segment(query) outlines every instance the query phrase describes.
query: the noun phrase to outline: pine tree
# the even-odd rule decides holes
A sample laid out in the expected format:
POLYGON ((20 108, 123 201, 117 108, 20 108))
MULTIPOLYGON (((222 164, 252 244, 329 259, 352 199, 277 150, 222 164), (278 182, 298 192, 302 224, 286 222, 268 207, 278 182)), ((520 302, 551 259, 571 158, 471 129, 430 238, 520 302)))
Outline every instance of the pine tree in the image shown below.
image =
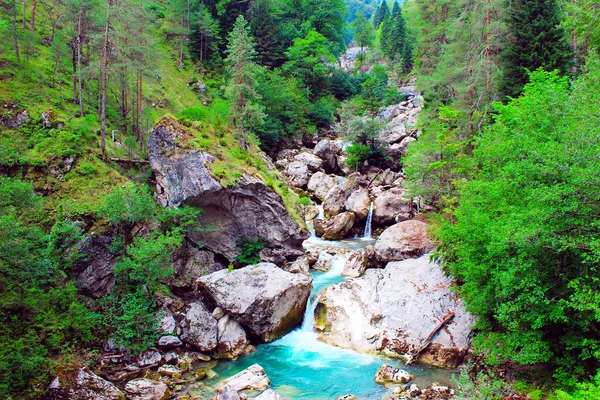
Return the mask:
POLYGON ((264 112, 257 102, 258 96, 255 90, 256 84, 255 75, 259 67, 255 62, 256 52, 253 39, 250 35, 250 29, 247 22, 243 16, 239 15, 232 30, 228 36, 227 55, 226 62, 229 79, 226 89, 226 93, 231 102, 230 114, 234 128, 238 129, 240 145, 247 150, 248 146, 245 136, 250 128, 260 125, 264 120, 264 112))
POLYGON ((407 37, 405 20, 402 14, 402 10, 397 2, 394 3, 392 14, 382 23, 382 33, 381 44, 384 54, 391 60, 400 60, 405 51, 404 47, 405 47, 407 37))
POLYGON ((354 34, 354 38, 359 46, 361 47, 361 53, 364 47, 369 47, 372 43, 375 37, 375 32, 373 27, 367 19, 364 12, 358 11, 356 14, 356 19, 352 22, 351 26, 354 34))
POLYGON ((375 29, 378 29, 381 23, 383 23, 390 15, 390 13, 386 0, 383 0, 376 12, 373 19, 373 25, 375 29))
POLYGON ((555 0, 516 0, 513 4, 509 15, 508 22, 511 37, 502 55, 502 68, 503 76, 500 84, 502 92, 506 96, 517 97, 529 79, 527 70, 533 71, 541 67, 549 71, 557 69, 564 73, 568 71, 572 57, 566 38, 564 30, 560 27, 559 10, 555 0))

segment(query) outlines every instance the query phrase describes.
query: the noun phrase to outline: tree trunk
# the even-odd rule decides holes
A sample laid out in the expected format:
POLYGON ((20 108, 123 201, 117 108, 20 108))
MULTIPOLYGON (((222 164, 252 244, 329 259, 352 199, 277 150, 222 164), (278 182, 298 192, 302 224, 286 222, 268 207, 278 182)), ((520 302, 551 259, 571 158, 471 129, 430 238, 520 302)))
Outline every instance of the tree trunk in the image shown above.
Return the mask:
POLYGON ((18 36, 16 26, 16 2, 17 1, 13 0, 12 5, 12 28, 13 44, 16 58, 18 63, 20 63, 20 56, 18 40, 18 36))
POLYGON ((72 68, 73 72, 72 77, 72 100, 73 104, 77 104, 78 100, 77 93, 77 75, 78 67, 77 69, 76 50, 77 43, 76 42, 77 38, 74 38, 71 46, 72 50, 72 68))
POLYGON ((31 16, 30 23, 30 39, 29 54, 32 55, 34 54, 34 48, 35 26, 35 17, 37 5, 37 0, 32 0, 31 16))
POLYGON ((492 87, 491 78, 491 71, 492 67, 491 58, 491 44, 492 46, 491 37, 491 0, 487 0, 486 21, 486 57, 487 61, 486 78, 487 87, 490 92, 492 87))
POLYGON ((108 0, 108 6, 104 34, 102 78, 101 80, 102 84, 101 91, 101 146, 103 158, 106 159, 106 95, 108 76, 108 55, 109 39, 110 17, 111 0, 108 0))
POLYGON ((77 28, 77 74, 79 95, 79 99, 80 117, 84 116, 82 96, 82 85, 81 62, 82 45, 81 34, 81 25, 83 13, 83 9, 81 9, 78 17, 77 28))
POLYGON ((142 115, 143 105, 143 73, 141 69, 138 72, 139 75, 138 80, 138 108, 137 112, 138 120, 138 133, 139 149, 141 153, 143 150, 143 144, 144 134, 142 125, 143 121, 142 115))
MULTIPOLYGON (((26 27, 26 0, 23 0, 22 3, 22 9, 23 7, 22 16, 22 30, 25 31, 26 27)), ((16 3, 15 5, 15 15, 16 13, 16 3)))

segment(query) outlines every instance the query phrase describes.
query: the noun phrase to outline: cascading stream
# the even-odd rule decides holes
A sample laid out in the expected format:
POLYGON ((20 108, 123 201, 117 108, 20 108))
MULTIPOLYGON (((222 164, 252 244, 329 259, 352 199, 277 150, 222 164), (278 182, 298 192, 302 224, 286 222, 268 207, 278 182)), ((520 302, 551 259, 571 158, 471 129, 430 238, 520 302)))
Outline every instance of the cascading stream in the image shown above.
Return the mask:
POLYGON ((372 237, 372 223, 373 205, 373 201, 372 203, 371 201, 369 210, 366 221, 363 239, 371 239, 372 237))
MULTIPOLYGON (((327 241, 311 235, 304 243, 305 249, 331 252, 331 248, 339 250, 334 256, 329 272, 312 271, 313 285, 306 309, 302 325, 279 340, 257 346, 256 351, 233 362, 220 362, 215 369, 221 379, 229 377, 256 363, 262 366, 270 379, 272 387, 284 398, 290 400, 304 399, 317 400, 330 400, 350 393, 361 399, 374 400, 383 398, 390 390, 374 382, 375 373, 382 364, 400 365, 399 361, 382 358, 332 346, 319 340, 319 334, 314 330, 315 310, 324 289, 336 283, 343 282, 346 278, 341 276, 345 263, 353 252, 361 250, 374 242, 363 238, 340 241, 327 241)), ((407 366, 403 368, 416 375, 415 383, 424 384, 435 382, 449 382, 450 373, 438 369, 418 366, 407 366)), ((320 205, 318 218, 323 218, 323 209, 320 205)), ((214 388, 207 388, 209 393, 214 393, 214 388)))

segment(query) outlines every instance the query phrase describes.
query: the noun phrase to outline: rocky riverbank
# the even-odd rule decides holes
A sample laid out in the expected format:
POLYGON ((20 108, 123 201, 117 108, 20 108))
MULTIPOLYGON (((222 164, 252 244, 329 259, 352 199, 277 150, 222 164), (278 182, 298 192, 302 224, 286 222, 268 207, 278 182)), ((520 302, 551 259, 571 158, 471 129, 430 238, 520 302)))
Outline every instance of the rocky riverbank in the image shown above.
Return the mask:
MULTIPOLYGON (((204 209, 198 223, 215 228, 189 234, 173 261, 177 276, 170 282, 174 294, 158 298, 163 311, 156 345, 135 357, 107 342, 96 370, 85 369, 58 375, 47 398, 89 399, 91 389, 96 399, 196 399, 206 395, 206 387, 217 391, 216 399, 244 399, 247 393, 259 399, 283 398, 274 390, 266 390, 270 382, 259 364, 217 385, 215 368, 221 360, 235 360, 254 351, 255 346, 282 338, 303 320, 308 332, 328 344, 361 352, 396 357, 409 361, 453 368, 461 364, 468 350, 472 319, 449 286, 452 282, 428 256, 434 245, 427 236, 427 227, 421 214, 428 207, 406 195, 400 160, 411 142, 419 137, 414 123, 423 101, 413 87, 403 87, 407 100, 380 110, 376 117, 386 124, 378 139, 385 145, 388 160, 385 169, 365 165, 352 172, 346 164, 345 143, 334 136, 279 151, 274 163, 263 160, 274 174, 277 167, 294 190, 311 198, 314 205, 304 210, 319 246, 301 247, 309 233, 291 218, 281 198, 257 175, 241 173, 234 185, 222 185, 214 171, 215 154, 190 148, 188 131, 177 123, 163 120, 154 128, 149 145, 150 161, 157 182, 157 201, 164 207, 187 205, 204 209), (232 270, 225 267, 235 261, 240 239, 262 239, 266 246, 260 253, 261 263, 232 270), (334 267, 348 279, 317 291, 309 302, 314 271, 329 271, 334 267), (363 236, 376 238, 354 248, 333 241, 363 236)), ((93 297, 102 297, 113 285, 112 268, 116 261, 107 250, 111 238, 93 238, 84 249, 92 255, 91 262, 80 265, 80 277, 93 297)), ((427 392, 411 386, 397 386, 388 398, 415 398, 427 392)), ((449 391, 432 398, 448 398, 449 391)))

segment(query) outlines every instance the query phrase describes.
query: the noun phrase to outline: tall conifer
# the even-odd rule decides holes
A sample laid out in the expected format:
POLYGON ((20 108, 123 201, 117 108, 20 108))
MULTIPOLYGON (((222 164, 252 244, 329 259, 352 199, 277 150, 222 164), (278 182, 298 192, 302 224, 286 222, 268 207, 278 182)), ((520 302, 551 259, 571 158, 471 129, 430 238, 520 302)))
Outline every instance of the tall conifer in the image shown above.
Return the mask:
POLYGON ((524 86, 529 80, 527 70, 533 71, 541 67, 549 71, 557 69, 564 73, 567 73, 572 56, 566 40, 565 31, 560 27, 559 10, 555 0, 515 0, 508 17, 508 24, 511 38, 502 54, 502 70, 503 76, 500 84, 502 92, 506 96, 516 97, 520 94, 524 86))
POLYGON ((383 23, 390 15, 390 13, 386 0, 383 0, 374 16, 373 23, 375 29, 378 29, 381 23, 383 23))

